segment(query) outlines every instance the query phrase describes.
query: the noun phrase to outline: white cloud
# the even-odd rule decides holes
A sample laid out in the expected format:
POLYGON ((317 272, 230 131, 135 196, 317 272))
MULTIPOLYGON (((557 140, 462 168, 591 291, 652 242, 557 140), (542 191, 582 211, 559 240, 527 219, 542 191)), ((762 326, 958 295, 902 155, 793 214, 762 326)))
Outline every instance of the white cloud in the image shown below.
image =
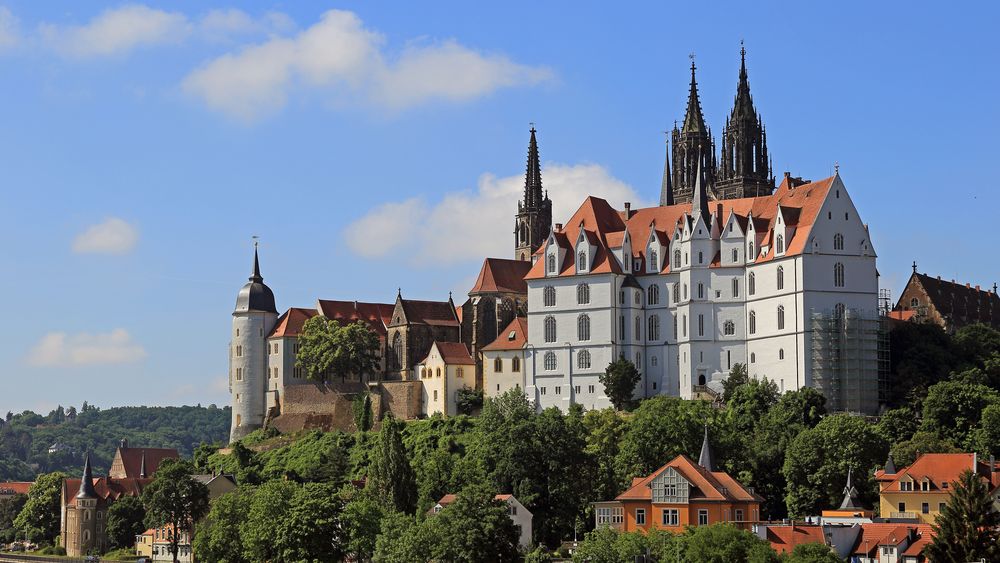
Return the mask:
POLYGON ((61 367, 131 363, 139 361, 146 357, 146 353, 142 346, 132 340, 128 332, 123 329, 116 329, 108 333, 79 333, 71 335, 63 332, 52 332, 45 335, 29 352, 27 362, 31 365, 42 367, 61 367))
POLYGON ((191 32, 191 25, 184 13, 160 11, 143 5, 132 4, 104 11, 84 25, 65 26, 50 24, 42 24, 39 29, 43 40, 64 56, 75 58, 89 58, 124 55, 140 47, 167 44, 177 44, 183 42, 191 32))
POLYGON ((236 36, 260 34, 270 35, 294 30, 295 24, 288 15, 278 12, 268 12, 259 18, 255 18, 243 11, 235 8, 212 10, 203 15, 197 23, 198 29, 204 38, 210 41, 221 41, 228 40, 236 36))
POLYGON ((182 86, 187 93, 200 99, 211 108, 239 119, 250 121, 280 110, 296 88, 318 88, 332 98, 373 104, 396 110, 432 100, 469 100, 513 85, 534 85, 551 78, 551 72, 546 69, 518 64, 501 55, 485 55, 452 41, 406 48, 391 62, 382 49, 384 39, 380 34, 364 27, 363 22, 353 12, 332 10, 325 13, 317 23, 293 37, 274 37, 263 43, 247 47, 236 53, 228 53, 208 62, 185 78, 182 86))
MULTIPOLYGON (((506 257, 512 253, 513 221, 517 202, 523 195, 524 175, 500 178, 485 173, 479 180, 477 190, 449 193, 437 203, 431 204, 420 198, 382 204, 348 226, 343 233, 348 249, 365 258, 405 255, 413 256, 413 264, 445 264, 491 256, 506 257)), ((605 167, 595 164, 566 165, 549 163, 543 170, 544 185, 553 201, 553 222, 562 222, 572 215, 588 195, 605 198, 618 209, 627 200, 637 206, 651 205, 642 201, 630 186, 610 175, 605 167)))
POLYGON ((17 45, 20 41, 19 21, 11 12, 8 8, 0 6, 0 52, 9 49, 17 45))
POLYGON ((119 218, 111 217, 101 223, 88 228, 74 239, 72 247, 74 252, 82 253, 126 254, 134 248, 138 240, 138 231, 134 226, 119 218))

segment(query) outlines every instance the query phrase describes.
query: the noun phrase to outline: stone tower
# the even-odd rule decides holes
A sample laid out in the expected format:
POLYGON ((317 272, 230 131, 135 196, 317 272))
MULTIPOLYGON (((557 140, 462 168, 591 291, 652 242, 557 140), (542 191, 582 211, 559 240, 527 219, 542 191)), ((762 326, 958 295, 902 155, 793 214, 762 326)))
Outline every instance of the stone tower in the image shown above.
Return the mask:
POLYGON ((257 249, 255 244, 253 272, 248 282, 239 292, 233 314, 229 377, 232 405, 231 442, 237 440, 262 427, 266 413, 265 404, 265 394, 268 374, 266 340, 278 317, 273 292, 264 284, 260 271, 257 249))
POLYGON ((515 245, 515 260, 531 261, 531 256, 543 243, 551 230, 552 220, 552 205, 551 201, 543 190, 540 171, 540 164, 535 127, 530 128, 530 138, 523 201, 518 202, 518 211, 516 216, 514 233, 515 245))
POLYGON ((102 549, 103 547, 98 540, 97 519, 96 515, 98 500, 98 496, 94 486, 89 452, 86 457, 79 490, 74 499, 75 507, 73 522, 68 524, 67 532, 72 538, 65 545, 67 552, 78 556, 90 553, 92 549, 102 549))
POLYGON ((770 195, 774 189, 774 181, 766 141, 766 131, 754 107, 750 91, 745 61, 745 48, 741 48, 741 64, 737 91, 733 109, 727 120, 723 135, 720 163, 716 188, 718 197, 724 199, 751 197, 770 195))
POLYGON ((672 159, 673 168, 671 177, 666 173, 669 164, 665 166, 665 175, 661 192, 661 204, 665 205, 667 199, 662 192, 671 191, 673 203, 684 203, 692 200, 695 183, 700 169, 708 186, 715 186, 716 168, 715 147, 710 128, 706 126, 700 103, 695 76, 696 67, 692 60, 690 89, 684 121, 680 130, 675 123, 671 136, 672 159))

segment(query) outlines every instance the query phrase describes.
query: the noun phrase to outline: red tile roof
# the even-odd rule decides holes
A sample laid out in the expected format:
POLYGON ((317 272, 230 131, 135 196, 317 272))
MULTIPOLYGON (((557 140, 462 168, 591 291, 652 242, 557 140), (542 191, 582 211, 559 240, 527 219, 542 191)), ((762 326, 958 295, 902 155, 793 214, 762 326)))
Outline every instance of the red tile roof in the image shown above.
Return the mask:
MULTIPOLYGON (((441 342, 435 341, 432 346, 431 351, 436 347, 443 361, 447 364, 474 365, 475 363, 468 349, 464 343, 458 342, 441 342)), ((427 357, 420 363, 427 363, 431 352, 429 352, 427 357)))
POLYGON ((300 308, 290 308, 279 317, 274 327, 268 337, 292 337, 297 336, 301 333, 303 326, 307 320, 317 315, 316 311, 312 309, 300 308))
MULTIPOLYGON (((931 525, 919 524, 880 523, 866 523, 861 525, 862 529, 856 540, 852 554, 857 555, 869 555, 873 553, 881 546, 898 546, 913 534, 916 543, 923 540, 929 541, 933 536, 931 525)), ((910 552, 911 545, 903 553, 910 552)))
POLYGON ((383 338, 387 333, 387 327, 391 319, 394 304, 331 300, 318 300, 317 305, 318 312, 331 320, 336 320, 342 324, 348 324, 359 321, 366 323, 375 333, 383 338))
POLYGON ((29 489, 33 482, 11 482, 5 481, 0 483, 0 495, 8 495, 27 494, 29 489))
POLYGON ((759 502, 763 500, 760 496, 750 492, 737 481, 726 473, 721 471, 711 472, 700 466, 686 455, 680 455, 645 478, 634 480, 630 488, 618 496, 615 500, 652 500, 651 482, 660 474, 668 468, 673 468, 685 478, 694 488, 691 492, 690 498, 694 500, 707 501, 718 501, 759 502))
POLYGON ((826 544, 822 526, 798 525, 792 525, 781 525, 767 526, 767 539, 770 543, 772 548, 779 554, 791 553, 797 545, 812 543, 826 544))
MULTIPOLYGON (((141 496, 144 487, 154 480, 150 478, 142 479, 129 478, 117 479, 106 477, 100 477, 93 480, 93 484, 99 500, 116 500, 124 496, 141 496)), ((63 499, 69 504, 75 501, 75 497, 79 490, 81 479, 64 479, 63 484, 63 499)))
MULTIPOLYGON (((116 478, 128 478, 139 479, 144 462, 146 477, 152 477, 163 459, 175 459, 179 457, 177 450, 173 449, 151 448, 129 448, 118 448, 115 458, 120 458, 124 467, 124 473, 113 471, 109 472, 109 477, 116 478)), ((113 460, 112 469, 115 464, 113 460)))
POLYGON ((912 493, 920 493, 920 485, 925 478, 929 481, 930 493, 940 493, 945 483, 950 484, 957 481, 962 472, 974 469, 988 479, 989 473, 987 464, 980 462, 976 463, 976 455, 969 453, 928 453, 922 455, 909 466, 898 470, 895 475, 887 474, 881 469, 877 470, 875 474, 876 480, 883 482, 882 491, 891 492, 900 492, 900 482, 905 479, 912 479, 915 483, 912 493))
POLYGON ((496 339, 481 350, 485 351, 512 350, 522 349, 527 341, 527 319, 523 317, 516 317, 511 323, 500 332, 496 339))
POLYGON ((474 294, 494 292, 527 293, 527 285, 523 279, 531 268, 531 262, 527 261, 492 258, 486 258, 484 262, 474 287, 469 291, 470 295, 474 294))
POLYGON ((460 325, 454 305, 449 301, 437 302, 439 301, 424 301, 418 300, 402 299, 401 301, 407 320, 410 324, 424 324, 438 326, 458 326, 460 325))

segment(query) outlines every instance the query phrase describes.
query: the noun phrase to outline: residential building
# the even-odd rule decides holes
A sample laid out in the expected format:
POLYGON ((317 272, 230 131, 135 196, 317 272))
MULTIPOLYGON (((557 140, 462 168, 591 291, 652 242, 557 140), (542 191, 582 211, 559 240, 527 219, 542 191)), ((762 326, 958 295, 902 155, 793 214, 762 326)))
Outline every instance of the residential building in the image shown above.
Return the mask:
MULTIPOLYGON (((149 558, 154 562, 160 561, 167 562, 174 562, 171 543, 175 528, 169 524, 161 527, 149 529, 136 538, 136 556, 149 558)), ((190 563, 196 560, 193 553, 191 535, 189 531, 182 530, 178 541, 177 552, 177 561, 181 563, 190 563)))
POLYGON ((862 525, 849 559, 853 563, 923 563, 926 559, 921 552, 934 536, 930 525, 923 524, 871 523, 862 525))
POLYGON ((910 466, 897 470, 891 456, 883 469, 876 471, 875 478, 879 483, 880 511, 882 518, 907 520, 923 524, 933 524, 950 497, 955 484, 964 471, 972 471, 978 474, 989 484, 995 498, 1000 494, 1000 468, 992 460, 988 463, 979 459, 976 453, 929 453, 920 455, 910 466))
MULTIPOLYGON (((516 497, 510 494, 498 494, 493 498, 506 504, 508 513, 518 532, 519 538, 518 542, 521 548, 526 551, 530 548, 532 539, 532 533, 533 515, 516 497)), ((445 494, 428 512, 429 515, 435 515, 457 499, 457 495, 453 494, 445 494)))
POLYGON ((424 391, 423 403, 426 415, 442 414, 446 416, 458 415, 456 396, 461 389, 475 389, 475 362, 463 342, 438 342, 434 341, 427 355, 418 365, 417 369, 424 391))
POLYGON ((925 322, 937 324, 950 333, 970 324, 980 323, 1000 329, 1000 296, 997 292, 997 283, 993 284, 992 290, 982 288, 978 285, 973 286, 969 283, 962 284, 917 272, 917 265, 914 261, 912 273, 891 314, 894 319, 916 322, 925 322))
POLYGON ((516 317, 501 331, 500 336, 482 349, 482 361, 484 376, 483 394, 488 397, 499 396, 516 387, 522 390, 526 389, 525 376, 525 346, 527 342, 527 319, 523 317, 516 317))
POLYGON ((826 544, 823 527, 815 525, 803 525, 792 522, 788 524, 772 525, 760 525, 756 531, 758 536, 769 542, 773 550, 780 555, 790 554, 798 545, 813 543, 826 544))
POLYGON ((0 483, 0 500, 11 498, 18 495, 27 495, 30 488, 33 482, 16 482, 4 481, 0 483))
POLYGON ((678 456, 646 477, 636 477, 629 488, 612 501, 594 503, 596 526, 611 526, 626 532, 641 530, 658 529, 682 533, 686 526, 701 526, 727 522, 743 529, 750 529, 760 518, 760 505, 763 499, 745 487, 725 472, 717 471, 714 467, 706 428, 702 449, 697 463, 685 455, 678 456))

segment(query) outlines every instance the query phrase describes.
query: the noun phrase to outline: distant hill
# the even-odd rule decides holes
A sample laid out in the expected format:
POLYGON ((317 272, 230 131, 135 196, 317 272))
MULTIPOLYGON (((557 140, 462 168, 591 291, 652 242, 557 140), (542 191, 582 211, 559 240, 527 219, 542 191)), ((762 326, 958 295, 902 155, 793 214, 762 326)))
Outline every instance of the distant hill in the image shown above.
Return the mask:
POLYGON ((65 471, 72 474, 81 471, 84 455, 89 451, 96 474, 102 474, 107 471, 120 440, 125 437, 133 447, 175 448, 187 458, 200 443, 225 443, 228 438, 231 416, 229 407, 208 406, 156 407, 119 407, 103 410, 85 403, 81 409, 59 407, 45 416, 29 411, 18 414, 9 413, 0 422, 0 480, 31 480, 37 474, 55 471, 65 471))

